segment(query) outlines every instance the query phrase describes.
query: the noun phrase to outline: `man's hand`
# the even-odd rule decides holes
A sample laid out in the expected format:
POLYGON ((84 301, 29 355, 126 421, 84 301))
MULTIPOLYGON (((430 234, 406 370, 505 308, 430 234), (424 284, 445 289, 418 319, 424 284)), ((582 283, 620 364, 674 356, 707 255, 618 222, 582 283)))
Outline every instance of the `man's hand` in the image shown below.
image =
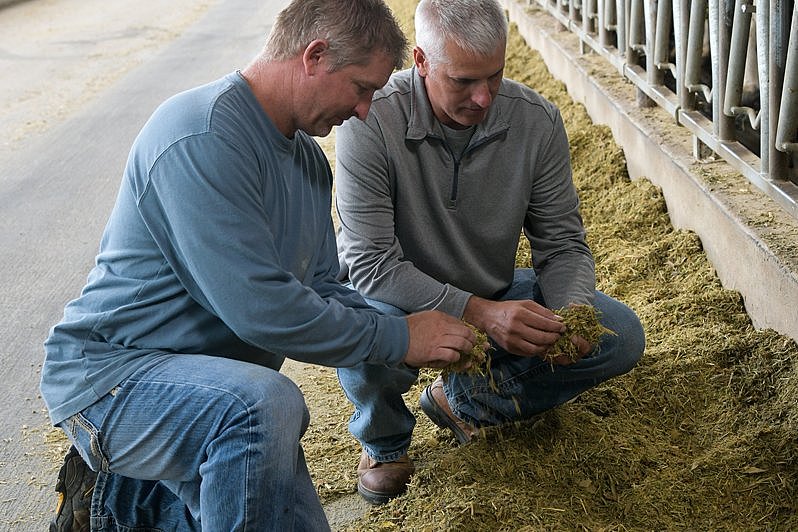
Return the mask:
MULTIPOLYGON (((503 349, 515 355, 543 357, 551 346, 558 340, 565 329, 560 317, 545 307, 531 300, 493 301, 471 296, 465 309, 464 320, 483 330, 503 349)), ((581 352, 584 347, 577 344, 581 352)))
POLYGON ((476 340, 476 334, 463 322, 439 311, 424 311, 407 316, 410 338, 408 351, 403 362, 412 367, 420 367, 441 368, 459 360, 461 352, 471 352, 476 340))
POLYGON ((551 362, 556 365, 562 365, 564 366, 572 364, 580 360, 589 354, 595 346, 591 344, 581 336, 571 336, 570 341, 576 346, 578 353, 578 357, 573 358, 573 359, 566 355, 560 355, 551 359, 551 362))

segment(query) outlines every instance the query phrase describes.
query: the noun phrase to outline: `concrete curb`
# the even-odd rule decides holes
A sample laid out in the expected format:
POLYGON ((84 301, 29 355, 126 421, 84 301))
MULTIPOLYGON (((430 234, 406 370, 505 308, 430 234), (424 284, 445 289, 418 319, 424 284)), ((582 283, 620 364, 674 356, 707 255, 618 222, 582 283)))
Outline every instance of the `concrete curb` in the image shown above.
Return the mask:
MULTIPOLYGON (((605 75, 614 69, 608 62, 601 78, 594 74, 597 55, 588 58, 580 53, 578 38, 570 32, 557 30, 558 24, 555 19, 541 10, 527 11, 527 6, 515 0, 501 0, 505 8, 529 45, 541 54, 551 73, 566 84, 569 93, 575 101, 582 103, 595 123, 608 125, 626 157, 630 176, 634 179, 645 178, 661 188, 674 226, 694 231, 701 239, 705 251, 725 287, 740 292, 744 299, 747 311, 756 327, 773 329, 798 341, 798 271, 766 244, 755 227, 748 225, 739 205, 730 197, 713 190, 698 175, 701 164, 694 160, 690 151, 691 135, 685 128, 678 127, 677 140, 663 131, 663 125, 675 120, 666 114, 649 111, 644 115, 636 105, 636 89, 630 82, 619 88, 620 75, 605 75)), ((762 212, 783 212, 772 200, 762 194, 761 205, 762 212)))

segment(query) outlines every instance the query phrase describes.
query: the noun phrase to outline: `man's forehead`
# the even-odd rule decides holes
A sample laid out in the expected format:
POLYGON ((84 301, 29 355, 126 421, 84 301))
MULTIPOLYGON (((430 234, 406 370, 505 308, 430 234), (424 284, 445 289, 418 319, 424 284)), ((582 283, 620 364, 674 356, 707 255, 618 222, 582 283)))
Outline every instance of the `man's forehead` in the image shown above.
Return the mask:
POLYGON ((444 65, 445 72, 448 77, 456 79, 479 79, 491 77, 503 71, 505 64, 504 60, 490 60, 483 57, 479 57, 467 62, 454 62, 444 65))
POLYGON ((456 78, 461 78, 488 77, 502 70, 505 64, 505 48, 504 43, 496 47, 493 53, 489 55, 476 54, 465 50, 450 42, 446 46, 445 51, 446 59, 441 66, 445 66, 448 76, 456 78))
POLYGON ((353 73, 352 77, 355 82, 367 88, 375 89, 379 89, 387 82, 387 78, 393 70, 393 60, 386 54, 382 52, 374 52, 370 54, 366 63, 353 69, 353 73))

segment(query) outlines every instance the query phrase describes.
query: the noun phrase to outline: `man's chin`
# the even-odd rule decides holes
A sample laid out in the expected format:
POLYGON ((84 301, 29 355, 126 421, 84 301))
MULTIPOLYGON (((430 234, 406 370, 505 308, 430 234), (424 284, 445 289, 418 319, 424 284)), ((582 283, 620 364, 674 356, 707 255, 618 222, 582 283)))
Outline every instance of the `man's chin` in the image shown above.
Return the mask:
POLYGON ((311 135, 317 137, 324 137, 330 134, 334 126, 332 125, 327 125, 325 126, 319 126, 315 128, 311 135))
POLYGON ((485 118, 488 112, 484 111, 468 111, 470 112, 462 113, 458 118, 458 123, 465 127, 470 127, 481 123, 485 118))
POLYGON ((316 136, 325 136, 331 133, 334 128, 339 126, 343 124, 346 120, 341 118, 336 118, 331 121, 333 122, 319 127, 320 131, 316 136))

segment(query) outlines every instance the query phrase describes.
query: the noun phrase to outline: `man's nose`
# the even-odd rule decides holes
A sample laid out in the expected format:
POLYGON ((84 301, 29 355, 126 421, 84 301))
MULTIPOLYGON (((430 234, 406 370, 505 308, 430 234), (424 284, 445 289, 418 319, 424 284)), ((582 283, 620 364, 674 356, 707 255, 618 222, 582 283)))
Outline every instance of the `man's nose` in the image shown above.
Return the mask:
POLYGON ((365 120, 368 114, 372 101, 372 95, 370 94, 366 97, 361 99, 357 104, 354 109, 355 115, 361 120, 365 120))
POLYGON ((485 109, 489 107, 492 101, 492 96, 488 82, 484 81, 477 84, 474 88, 471 98, 473 102, 483 109, 485 109))

